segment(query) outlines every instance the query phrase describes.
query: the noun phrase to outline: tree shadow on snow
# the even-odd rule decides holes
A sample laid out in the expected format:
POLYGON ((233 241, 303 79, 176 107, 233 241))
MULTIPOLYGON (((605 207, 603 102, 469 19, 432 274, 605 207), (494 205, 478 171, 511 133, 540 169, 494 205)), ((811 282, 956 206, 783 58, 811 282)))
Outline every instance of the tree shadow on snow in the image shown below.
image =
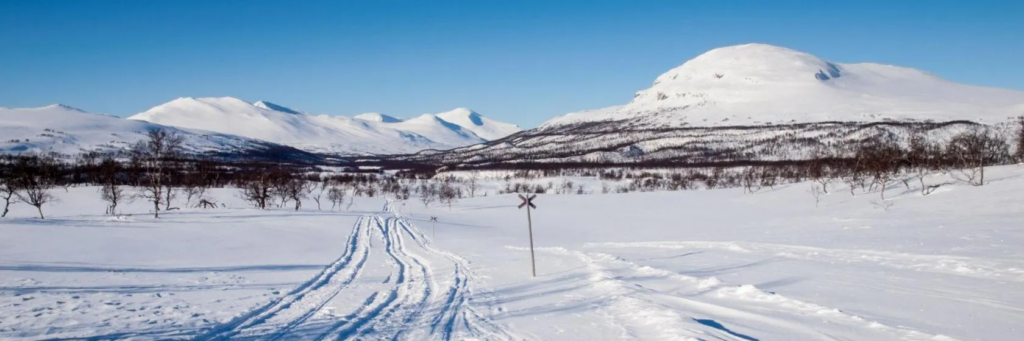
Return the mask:
POLYGON ((720 330, 730 335, 743 340, 750 341, 758 341, 758 339, 742 334, 730 330, 721 324, 713 320, 709 319, 694 319, 694 321, 706 326, 720 330))

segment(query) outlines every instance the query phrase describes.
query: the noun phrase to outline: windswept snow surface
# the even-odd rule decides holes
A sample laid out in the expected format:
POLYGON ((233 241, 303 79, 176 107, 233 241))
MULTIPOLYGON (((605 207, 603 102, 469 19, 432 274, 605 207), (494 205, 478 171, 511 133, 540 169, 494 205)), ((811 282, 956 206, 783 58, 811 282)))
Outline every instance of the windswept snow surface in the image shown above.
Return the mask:
MULTIPOLYGON (((927 184, 947 183, 925 197, 914 186, 888 186, 888 210, 880 208, 880 195, 831 184, 817 207, 806 183, 790 184, 745 195, 741 189, 590 195, 539 195, 532 213, 538 277, 531 278, 525 214, 514 195, 495 195, 503 181, 484 180, 485 197, 465 198, 448 207, 361 197, 347 210, 317 212, 310 201, 299 212, 283 209, 262 211, 245 208, 230 189, 215 190, 212 195, 228 207, 210 210, 188 209, 166 213, 157 221, 145 215, 146 204, 136 202, 125 209, 133 216, 119 219, 96 215, 103 210, 94 187, 57 191, 63 202, 45 208, 54 215, 46 220, 33 219, 31 206, 15 205, 12 218, 0 219, 0 339, 109 338, 222 340, 364 339, 751 340, 1005 340, 1017 338, 1024 315, 1024 198, 1024 166, 1006 166, 987 169, 987 186, 956 184, 945 174, 927 178, 927 184), (435 232, 428 218, 439 217, 435 232)), ((600 190, 600 179, 573 178, 588 191, 600 190)))
POLYGON ((128 118, 184 128, 202 129, 279 143, 310 151, 350 154, 389 154, 412 153, 427 149, 447 149, 479 143, 494 138, 502 137, 513 132, 505 123, 486 119, 478 114, 470 115, 447 115, 458 121, 451 122, 434 115, 428 114, 405 121, 377 113, 360 114, 354 117, 309 114, 275 104, 261 101, 254 104, 230 97, 214 98, 188 98, 176 99, 128 118), (484 132, 488 137, 477 136, 477 131, 484 132))
POLYGON ((627 120, 633 123, 632 128, 705 127, 834 121, 871 122, 886 120, 933 120, 937 121, 968 120, 986 124, 1002 123, 1024 111, 1024 92, 960 84, 945 80, 923 71, 904 67, 871 63, 839 63, 827 61, 807 53, 765 44, 747 44, 719 48, 706 52, 659 76, 650 88, 637 92, 631 102, 625 105, 567 114, 544 123, 540 128, 585 122, 616 120, 627 120))

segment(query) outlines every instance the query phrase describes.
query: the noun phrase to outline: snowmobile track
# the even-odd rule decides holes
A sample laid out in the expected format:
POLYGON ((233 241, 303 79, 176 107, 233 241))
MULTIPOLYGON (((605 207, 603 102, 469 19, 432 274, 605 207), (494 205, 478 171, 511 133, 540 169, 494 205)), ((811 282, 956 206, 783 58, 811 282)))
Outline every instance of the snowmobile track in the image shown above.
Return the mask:
POLYGON ((348 239, 344 254, 311 279, 303 283, 287 294, 200 335, 194 340, 222 340, 235 339, 258 340, 309 339, 321 340, 368 339, 404 340, 409 339, 447 340, 465 338, 476 338, 492 340, 512 340, 517 338, 506 329, 493 323, 474 310, 470 303, 472 295, 471 284, 473 276, 467 261, 453 254, 434 248, 426 235, 393 210, 389 201, 382 210, 388 215, 368 215, 360 218, 348 239), (318 314, 346 289, 364 287, 352 292, 364 297, 351 312, 343 316, 318 314), (368 263, 393 267, 383 280, 375 279, 372 284, 357 282, 368 263), (364 295, 366 288, 372 288, 373 292, 364 295), (434 269, 445 269, 443 273, 436 273, 434 269), (438 261, 443 267, 434 267, 438 261))

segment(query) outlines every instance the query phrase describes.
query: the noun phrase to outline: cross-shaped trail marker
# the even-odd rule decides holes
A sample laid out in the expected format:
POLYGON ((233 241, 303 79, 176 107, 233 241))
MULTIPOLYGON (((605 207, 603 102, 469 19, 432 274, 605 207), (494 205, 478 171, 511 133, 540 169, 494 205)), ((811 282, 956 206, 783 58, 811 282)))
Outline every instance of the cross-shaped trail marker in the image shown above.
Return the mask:
POLYGON ((536 277, 536 269, 535 262, 533 241, 532 234, 532 227, 531 208, 536 209, 537 208, 532 201, 532 200, 536 198, 536 195, 531 195, 527 197, 520 194, 519 197, 523 202, 517 207, 520 209, 527 207, 528 224, 531 258, 531 263, 532 273, 533 277, 536 277))
POLYGON ((432 223, 432 239, 436 239, 436 226, 437 218, 436 216, 432 216, 431 215, 430 220, 432 223))

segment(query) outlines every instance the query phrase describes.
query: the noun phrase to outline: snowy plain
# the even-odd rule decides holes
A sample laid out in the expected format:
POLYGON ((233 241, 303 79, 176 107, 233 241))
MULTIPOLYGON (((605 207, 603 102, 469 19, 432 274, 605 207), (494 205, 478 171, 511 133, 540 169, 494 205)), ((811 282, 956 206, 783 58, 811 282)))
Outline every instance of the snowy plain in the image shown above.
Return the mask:
MULTIPOLYGON (((105 216, 95 188, 58 189, 61 201, 47 208, 48 220, 35 219, 33 208, 19 204, 0 224, 0 339, 357 339, 734 340, 1009 340, 1020 336, 1024 307, 1024 165, 989 168, 985 187, 951 183, 924 197, 915 187, 888 186, 889 209, 878 208, 879 192, 864 193, 833 183, 816 207, 809 183, 788 184, 746 195, 740 188, 600 195, 600 179, 573 178, 594 195, 539 195, 532 216, 538 277, 531 278, 525 213, 514 195, 496 195, 504 181, 486 181, 487 197, 464 198, 449 206, 360 197, 347 209, 317 211, 311 200, 298 212, 285 208, 262 211, 249 208, 231 189, 215 189, 211 195, 226 208, 172 210, 153 220, 143 202, 128 204, 121 219, 105 216), (430 216, 439 217, 433 229, 430 216)), ((947 174, 927 178, 928 184, 953 182, 947 174)))

